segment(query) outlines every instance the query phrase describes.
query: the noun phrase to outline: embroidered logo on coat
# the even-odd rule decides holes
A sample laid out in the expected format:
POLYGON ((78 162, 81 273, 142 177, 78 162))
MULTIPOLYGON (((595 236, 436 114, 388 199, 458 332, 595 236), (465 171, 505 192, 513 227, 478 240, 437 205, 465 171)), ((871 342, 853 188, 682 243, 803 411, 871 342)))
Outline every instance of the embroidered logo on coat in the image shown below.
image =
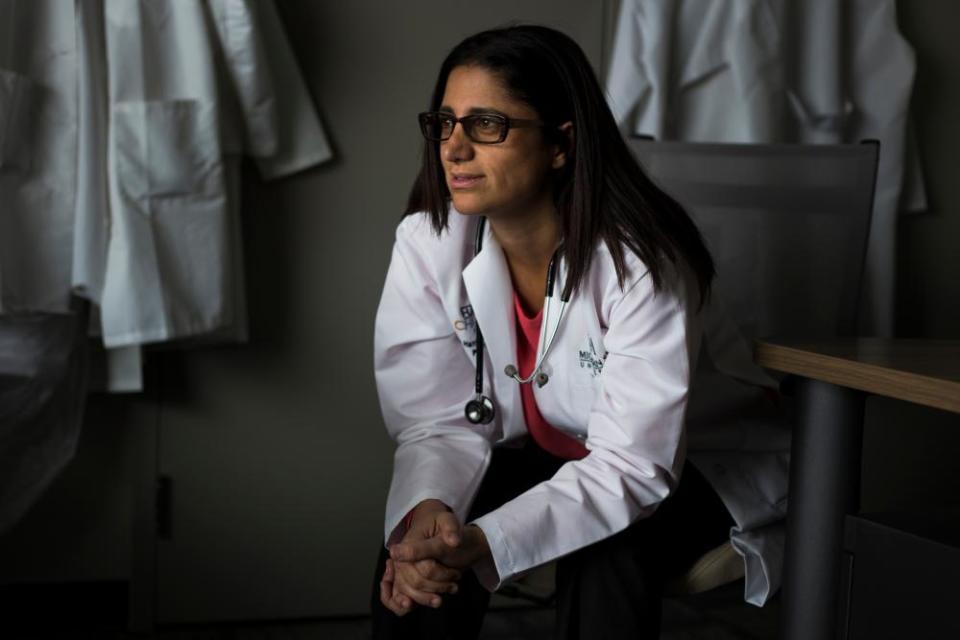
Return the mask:
POLYGON ((466 331, 474 336, 474 340, 461 340, 464 346, 472 350, 473 354, 476 355, 476 329, 477 325, 475 316, 472 305, 468 304, 460 308, 461 318, 455 319, 453 323, 456 331, 466 331))
POLYGON ((602 371, 607 353, 598 354, 592 338, 587 339, 586 349, 579 349, 579 363, 581 368, 589 371, 592 377, 598 377, 602 371))

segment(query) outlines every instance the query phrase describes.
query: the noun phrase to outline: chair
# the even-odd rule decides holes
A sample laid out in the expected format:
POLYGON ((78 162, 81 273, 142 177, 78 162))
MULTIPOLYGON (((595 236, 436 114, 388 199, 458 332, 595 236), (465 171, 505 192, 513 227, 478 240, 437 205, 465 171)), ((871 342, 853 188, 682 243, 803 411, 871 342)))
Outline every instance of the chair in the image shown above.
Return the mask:
POLYGON ((635 137, 628 142, 639 161, 656 183, 684 205, 699 227, 715 259, 718 277, 715 286, 744 335, 750 339, 771 335, 809 337, 852 335, 856 328, 859 297, 873 197, 879 145, 876 141, 838 145, 756 145, 661 142, 635 137))
MULTIPOLYGON (((875 141, 843 145, 763 145, 660 142, 647 138, 630 138, 627 143, 652 180, 684 206, 696 222, 714 258, 717 272, 713 290, 745 340, 774 335, 781 337, 824 337, 854 334, 857 324, 857 312, 873 197, 879 146, 875 141)), ((666 585, 666 595, 677 596, 704 592, 744 577, 743 560, 729 541, 702 556, 683 576, 677 576, 666 585)), ((503 590, 504 594, 546 604, 552 598, 552 565, 546 566, 503 590)))
MULTIPOLYGON (((816 338, 855 334, 858 308, 872 206, 879 146, 875 141, 847 145, 723 144, 659 142, 646 138, 632 138, 628 144, 652 180, 684 206, 700 229, 715 261, 717 272, 713 292, 745 341, 767 336, 816 338)), ((668 584, 668 594, 683 595, 710 590, 743 576, 743 561, 728 542, 705 555, 687 573, 668 584)), ((710 423, 709 404, 691 407, 690 458, 697 458, 694 420, 710 423)), ((755 425, 749 439, 788 442, 787 433, 763 435, 764 425, 755 425)), ((727 396, 721 403, 727 412, 736 407, 727 396)), ((696 405, 696 386, 690 402, 696 405)), ((786 497, 786 476, 781 491, 786 497)))

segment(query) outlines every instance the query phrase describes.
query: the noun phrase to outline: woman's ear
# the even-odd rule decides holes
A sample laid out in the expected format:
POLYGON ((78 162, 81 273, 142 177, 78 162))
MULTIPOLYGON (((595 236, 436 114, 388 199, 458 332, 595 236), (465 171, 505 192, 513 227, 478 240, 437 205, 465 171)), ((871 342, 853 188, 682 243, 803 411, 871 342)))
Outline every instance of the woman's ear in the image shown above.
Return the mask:
POLYGON ((554 155, 552 161, 552 168, 557 169, 563 168, 566 164, 568 156, 574 145, 574 134, 573 123, 568 121, 558 127, 560 134, 561 141, 556 146, 554 155))

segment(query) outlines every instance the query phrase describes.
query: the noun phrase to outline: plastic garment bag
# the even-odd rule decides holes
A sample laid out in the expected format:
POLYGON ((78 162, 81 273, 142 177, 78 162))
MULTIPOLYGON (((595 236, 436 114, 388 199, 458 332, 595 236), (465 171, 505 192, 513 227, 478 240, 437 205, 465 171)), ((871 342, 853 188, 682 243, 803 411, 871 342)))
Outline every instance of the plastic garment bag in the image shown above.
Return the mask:
POLYGON ((87 313, 33 313, 0 315, 0 532, 7 530, 22 517, 74 455, 81 426, 87 383, 87 313))

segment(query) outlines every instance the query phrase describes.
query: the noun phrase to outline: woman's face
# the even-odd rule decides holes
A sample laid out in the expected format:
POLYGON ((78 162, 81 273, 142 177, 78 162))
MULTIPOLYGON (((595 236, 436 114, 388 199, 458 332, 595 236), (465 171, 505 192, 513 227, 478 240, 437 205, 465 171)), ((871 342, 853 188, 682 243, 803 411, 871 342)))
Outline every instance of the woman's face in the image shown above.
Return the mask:
MULTIPOLYGON (((511 127, 505 140, 495 144, 475 143, 465 135, 462 125, 458 123, 449 139, 440 143, 440 155, 453 205, 460 213, 500 218, 552 211, 553 203, 551 177, 555 169, 562 167, 566 156, 558 145, 547 143, 540 127, 511 127)), ((440 111, 448 111, 457 117, 489 113, 518 119, 539 120, 539 116, 532 107, 511 97, 498 78, 487 69, 477 66, 460 66, 454 68, 448 77, 440 111)))

